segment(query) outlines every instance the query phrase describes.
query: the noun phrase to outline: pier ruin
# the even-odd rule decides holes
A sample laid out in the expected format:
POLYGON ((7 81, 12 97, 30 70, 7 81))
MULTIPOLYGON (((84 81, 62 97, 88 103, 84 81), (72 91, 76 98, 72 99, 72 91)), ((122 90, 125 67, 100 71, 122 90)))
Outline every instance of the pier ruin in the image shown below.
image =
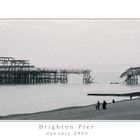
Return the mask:
POLYGON ((138 84, 138 80, 140 73, 140 67, 132 67, 126 70, 126 71, 122 73, 120 77, 122 77, 120 78, 126 77, 126 80, 124 82, 129 85, 134 85, 138 84))
POLYGON ((85 69, 50 69, 42 68, 44 69, 38 68, 37 69, 34 65, 30 65, 29 60, 16 60, 15 58, 11 57, 0 57, 0 84, 31 84, 56 83, 61 83, 63 84, 68 83, 68 75, 71 74, 82 74, 83 76, 83 83, 86 84, 92 83, 93 80, 90 74, 91 72, 91 70, 85 69))

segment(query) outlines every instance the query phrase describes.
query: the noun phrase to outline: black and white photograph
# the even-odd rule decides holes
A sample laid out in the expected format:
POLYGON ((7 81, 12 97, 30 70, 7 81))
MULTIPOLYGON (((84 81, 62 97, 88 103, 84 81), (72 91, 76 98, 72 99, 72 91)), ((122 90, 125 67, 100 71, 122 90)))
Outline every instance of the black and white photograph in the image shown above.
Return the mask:
POLYGON ((140 20, 126 19, 128 20, 98 19, 82 19, 78 20, 74 19, 36 19, 32 20, 28 19, 21 20, 7 19, 8 20, 1 19, 0 22, 0 100, 0 120, 82 120, 140 120, 140 62, 139 64, 140 56, 140 20))

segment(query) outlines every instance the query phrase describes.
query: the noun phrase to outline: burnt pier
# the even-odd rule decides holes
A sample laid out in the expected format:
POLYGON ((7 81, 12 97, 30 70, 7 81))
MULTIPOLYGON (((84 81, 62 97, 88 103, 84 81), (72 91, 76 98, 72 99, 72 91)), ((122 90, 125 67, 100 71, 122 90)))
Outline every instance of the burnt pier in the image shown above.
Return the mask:
POLYGON ((140 67, 130 67, 130 68, 126 70, 126 71, 122 73, 120 77, 122 77, 120 78, 126 77, 126 80, 124 82, 128 85, 137 85, 139 83, 138 80, 138 79, 140 75, 140 67))
POLYGON ((68 75, 71 74, 82 74, 83 76, 83 83, 86 84, 92 83, 93 80, 90 74, 91 71, 87 69, 50 69, 42 68, 44 69, 38 68, 37 69, 34 65, 30 65, 29 60, 16 60, 15 58, 11 57, 0 57, 0 84, 31 84, 56 83, 61 83, 63 84, 68 83, 68 75))

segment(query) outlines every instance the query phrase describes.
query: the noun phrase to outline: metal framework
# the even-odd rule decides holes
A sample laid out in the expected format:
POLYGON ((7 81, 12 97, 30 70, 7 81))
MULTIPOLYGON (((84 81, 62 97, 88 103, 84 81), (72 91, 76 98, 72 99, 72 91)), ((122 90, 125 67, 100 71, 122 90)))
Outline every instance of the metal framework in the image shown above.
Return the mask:
POLYGON ((83 74, 83 83, 86 84, 92 83, 93 80, 91 76, 90 75, 91 70, 69 69, 48 69, 42 68, 44 69, 39 68, 35 68, 35 66, 34 65, 30 65, 29 60, 16 60, 15 58, 11 57, 0 57, 0 84, 30 84, 49 83, 68 83, 68 75, 71 74, 83 74))
POLYGON ((138 77, 140 74, 140 67, 130 67, 130 68, 126 70, 126 71, 122 73, 120 77, 122 77, 120 78, 126 77, 126 81, 125 79, 126 84, 130 85, 134 85, 138 84, 138 77))

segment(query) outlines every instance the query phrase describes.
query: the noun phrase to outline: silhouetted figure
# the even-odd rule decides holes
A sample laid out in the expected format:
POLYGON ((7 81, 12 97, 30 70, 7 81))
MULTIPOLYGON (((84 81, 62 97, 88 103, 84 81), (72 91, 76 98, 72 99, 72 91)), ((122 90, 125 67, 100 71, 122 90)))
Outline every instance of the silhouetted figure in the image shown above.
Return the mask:
POLYGON ((112 103, 115 103, 115 100, 113 98, 112 103))
POLYGON ((105 101, 103 101, 102 108, 105 109, 106 109, 107 102, 105 101))
POLYGON ((132 94, 130 97, 130 101, 132 98, 132 94))
POLYGON ((100 102, 98 101, 96 105, 96 110, 100 110, 100 102))

